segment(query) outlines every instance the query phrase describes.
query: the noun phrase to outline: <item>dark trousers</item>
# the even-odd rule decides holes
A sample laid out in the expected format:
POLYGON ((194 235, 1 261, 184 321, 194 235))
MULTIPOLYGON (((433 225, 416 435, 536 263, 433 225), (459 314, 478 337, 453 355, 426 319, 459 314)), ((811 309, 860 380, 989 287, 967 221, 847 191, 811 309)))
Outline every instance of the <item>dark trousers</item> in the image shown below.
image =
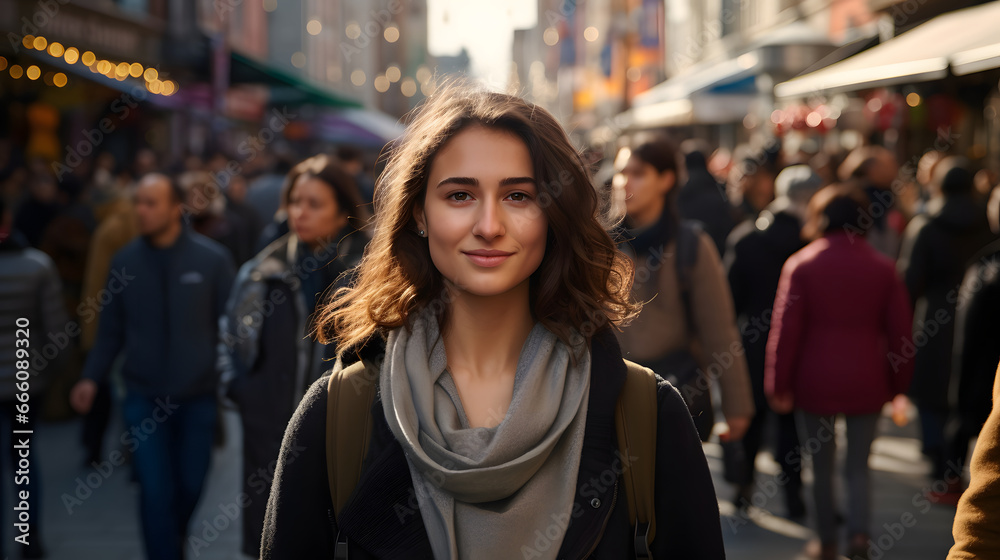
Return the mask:
POLYGON ((126 396, 123 405, 123 416, 129 435, 123 439, 132 453, 133 465, 140 489, 139 509, 147 560, 177 560, 181 558, 189 523, 198 501, 209 469, 216 419, 216 400, 214 395, 181 399, 161 397, 153 398, 131 393, 126 396))
POLYGON ((98 390, 90 411, 83 417, 82 442, 85 448, 87 465, 94 461, 101 462, 102 456, 103 438, 110 421, 112 405, 112 390, 109 382, 105 381, 98 385, 98 390))
MULTIPOLYGON (((812 491, 817 533, 824 544, 836 543, 836 506, 834 496, 834 485, 836 450, 835 416, 815 415, 799 410, 800 443, 803 451, 811 457, 814 479, 812 491)), ((870 449, 876 433, 879 414, 845 415, 847 428, 847 453, 844 472, 847 483, 848 507, 848 528, 851 535, 868 534, 871 517, 871 501, 870 472, 868 464, 870 449)))
MULTIPOLYGON (((776 431, 774 458, 783 472, 785 503, 788 513, 794 515, 800 513, 802 505, 801 496, 802 485, 798 454, 798 434, 795 414, 784 414, 776 415, 767 408, 758 408, 755 416, 742 440, 733 444, 723 446, 727 481, 740 486, 749 486, 755 481, 755 459, 764 443, 765 429, 769 417, 775 417, 776 431)), ((748 504, 736 504, 743 506, 748 504)))

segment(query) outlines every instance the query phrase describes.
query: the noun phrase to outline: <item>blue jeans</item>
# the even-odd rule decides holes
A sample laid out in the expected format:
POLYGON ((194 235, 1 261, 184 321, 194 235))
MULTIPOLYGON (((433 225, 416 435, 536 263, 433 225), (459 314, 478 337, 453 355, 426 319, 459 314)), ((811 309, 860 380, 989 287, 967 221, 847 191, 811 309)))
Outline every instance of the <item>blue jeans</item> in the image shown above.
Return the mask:
POLYGON ((146 556, 150 560, 179 560, 191 518, 200 496, 209 467, 213 443, 216 418, 216 401, 214 395, 189 398, 161 397, 152 398, 129 392, 123 403, 123 415, 128 435, 123 436, 123 442, 132 451, 133 466, 140 488, 140 512, 146 556))

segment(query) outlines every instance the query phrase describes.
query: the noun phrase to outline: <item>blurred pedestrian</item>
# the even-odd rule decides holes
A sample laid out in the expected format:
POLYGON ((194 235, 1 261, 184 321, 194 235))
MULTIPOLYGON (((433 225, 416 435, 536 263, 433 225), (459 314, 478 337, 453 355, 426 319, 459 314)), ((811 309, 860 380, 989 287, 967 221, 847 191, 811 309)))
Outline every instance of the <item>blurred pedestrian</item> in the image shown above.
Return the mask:
MULTIPOLYGON (((770 415, 764 392, 764 381, 766 346, 779 279, 785 261, 804 246, 801 235, 809 201, 823 181, 805 165, 794 165, 781 171, 775 181, 777 197, 753 222, 744 222, 730 235, 725 262, 753 390, 756 413, 744 438, 737 444, 723 447, 727 467, 727 479, 738 486, 735 503, 746 508, 752 501, 756 457, 764 440, 764 428, 770 415)), ((781 414, 776 417, 777 436, 774 456, 782 471, 785 482, 783 488, 787 515, 792 519, 805 516, 805 507, 801 495, 801 479, 796 448, 798 438, 794 414, 781 414)))
POLYGON ((708 170, 706 159, 708 148, 696 142, 689 140, 682 143, 681 147, 684 158, 684 168, 687 179, 680 189, 677 196, 677 211, 683 220, 694 220, 700 222, 715 244, 719 255, 724 254, 726 238, 735 225, 724 186, 717 181, 708 170))
MULTIPOLYGON (((138 235, 136 217, 133 206, 131 189, 121 189, 120 185, 113 190, 105 191, 104 196, 111 197, 98 207, 99 224, 91 238, 82 286, 79 323, 81 328, 80 346, 85 362, 87 353, 91 351, 97 338, 98 326, 104 306, 102 300, 111 294, 102 294, 106 286, 113 256, 138 235)), ((112 401, 111 384, 107 378, 99 383, 94 402, 84 418, 81 438, 86 453, 85 466, 102 461, 103 438, 111 417, 112 401)))
POLYGON ((337 159, 345 171, 349 174, 358 186, 358 190, 364 203, 369 205, 373 201, 374 191, 374 182, 370 174, 366 171, 362 151, 354 146, 346 145, 337 147, 336 154, 337 159))
MULTIPOLYGON (((914 374, 910 395, 919 410, 924 452, 932 461, 932 480, 942 480, 948 468, 944 428, 950 414, 949 395, 952 365, 957 294, 970 259, 993 238, 988 226, 985 209, 972 197, 973 177, 965 162, 956 158, 947 158, 937 165, 927 214, 916 218, 908 225, 898 264, 898 268, 906 283, 914 312, 913 332, 915 343, 914 374)), ((954 486, 948 490, 953 494, 960 493, 960 487, 954 486)))
MULTIPOLYGON (((957 387, 957 401, 952 409, 951 419, 945 430, 946 452, 945 474, 951 482, 947 494, 934 496, 939 500, 955 503, 962 490, 962 481, 955 478, 963 475, 968 455, 970 440, 977 437, 991 410, 990 396, 996 365, 1000 360, 1000 322, 996 321, 1000 314, 1000 240, 995 240, 977 253, 972 259, 958 292, 954 347, 955 380, 950 386, 957 387)), ((987 212, 991 230, 995 234, 1000 234, 1000 187, 996 187, 990 198, 987 212)))
POLYGON ((263 152, 258 157, 274 161, 267 171, 250 181, 247 192, 246 200, 249 205, 254 208, 265 224, 265 228, 274 221, 279 221, 285 217, 276 218, 281 204, 283 188, 287 175, 294 163, 289 154, 273 154, 269 152, 263 152))
POLYGON ((690 408, 703 441, 707 441, 714 425, 710 394, 710 386, 716 378, 721 389, 722 409, 729 428, 721 434, 723 441, 739 440, 749 426, 754 410, 749 376, 737 329, 731 294, 721 262, 711 237, 691 222, 682 221, 677 214, 676 154, 671 142, 658 138, 630 149, 621 173, 624 180, 627 238, 619 247, 632 257, 637 269, 633 292, 637 299, 646 302, 640 314, 619 335, 625 357, 652 369, 677 385, 690 408))
POLYGON ((776 296, 772 325, 768 339, 765 372, 765 391, 774 411, 781 414, 797 411, 801 446, 812 458, 814 518, 821 545, 821 559, 832 560, 838 557, 837 526, 833 487, 836 451, 835 419, 839 414, 846 418, 848 447, 844 473, 847 479, 849 556, 867 558, 871 515, 871 494, 868 458, 883 404, 907 392, 913 364, 902 357, 910 337, 911 315, 905 286, 898 277, 892 261, 877 252, 861 237, 853 238, 851 232, 862 231, 858 217, 869 201, 862 191, 849 183, 822 188, 812 199, 805 233, 816 240, 790 257, 783 267, 776 296))
POLYGON ((286 194, 291 232, 274 242, 240 268, 221 325, 223 359, 234 367, 224 378, 222 391, 239 407, 243 429, 243 492, 251 499, 243 512, 243 553, 256 556, 259 552, 267 499, 284 429, 307 388, 332 365, 335 347, 317 343, 312 336, 314 313, 338 278, 359 262, 368 238, 362 230, 367 216, 352 178, 326 155, 319 155, 299 163, 288 176, 291 187, 286 194), (254 473, 269 472, 266 478, 254 473), (253 319, 266 309, 261 319, 253 319))
POLYGON ((881 146, 865 146, 851 151, 838 169, 838 176, 841 181, 852 181, 858 183, 869 198, 869 202, 862 210, 863 221, 860 225, 869 225, 865 234, 869 244, 883 254, 893 259, 899 255, 901 234, 905 225, 903 214, 896 207, 897 203, 893 188, 899 172, 899 166, 895 156, 891 151, 881 146))
POLYGON ((38 247, 47 228, 60 212, 63 206, 59 198, 59 187, 55 176, 46 169, 42 172, 30 173, 27 182, 28 190, 27 195, 15 212, 13 226, 16 230, 20 231, 30 246, 38 247))
POLYGON ((192 230, 218 242, 229 250, 235 262, 240 265, 252 257, 257 235, 254 231, 254 226, 244 220, 230 208, 223 187, 213 174, 206 171, 185 172, 177 179, 186 196, 185 211, 189 213, 192 230))
POLYGON ((216 418, 218 322, 234 279, 234 266, 226 248, 186 228, 182 222, 184 194, 170 177, 151 173, 142 178, 133 197, 141 237, 127 244, 112 260, 111 270, 121 273, 110 274, 106 288, 109 300, 102 310, 97 339, 85 365, 83 376, 71 393, 71 401, 77 412, 86 413, 91 407, 100 381, 105 380, 117 354, 124 350, 126 358, 122 369, 127 393, 122 406, 125 425, 143 429, 141 437, 126 438, 140 490, 140 517, 147 559, 180 560, 189 523, 208 472, 216 418), (144 429, 152 421, 156 430, 144 429))
MULTIPOLYGON (((8 435, 14 430, 34 430, 42 409, 34 405, 39 402, 48 382, 62 367, 68 349, 62 347, 53 359, 43 358, 43 349, 52 343, 51 336, 67 337, 67 317, 63 304, 61 284, 54 263, 45 253, 30 247, 22 234, 12 227, 12 217, 4 199, 0 196, 0 425, 8 435), (30 399, 26 422, 13 424, 18 405, 29 402, 18 398, 19 394, 30 399), (31 375, 25 378, 17 373, 27 370, 31 375), (47 364, 40 364, 39 360, 47 360, 47 364)), ((44 558, 44 552, 39 524, 42 518, 38 453, 30 453, 26 459, 18 454, 17 445, 10 445, 10 474, 18 470, 30 472, 30 476, 10 476, 17 498, 13 501, 5 499, 7 484, 0 485, 0 495, 8 502, 27 501, 30 514, 27 544, 16 544, 21 558, 44 558), (27 461, 28 467, 18 466, 20 461, 27 461)), ((13 517, 3 527, 13 527, 19 521, 13 517)), ((13 538, 3 538, 4 543, 12 542, 13 538)))

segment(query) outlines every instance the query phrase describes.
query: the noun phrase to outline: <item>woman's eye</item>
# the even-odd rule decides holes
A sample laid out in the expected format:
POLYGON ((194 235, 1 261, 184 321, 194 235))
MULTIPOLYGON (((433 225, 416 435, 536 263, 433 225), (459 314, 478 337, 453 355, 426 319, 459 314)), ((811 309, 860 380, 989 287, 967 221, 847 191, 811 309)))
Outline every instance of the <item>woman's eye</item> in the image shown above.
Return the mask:
POLYGON ((514 192, 507 196, 512 200, 516 202, 527 201, 529 198, 528 194, 523 192, 514 192))
POLYGON ((464 201, 469 200, 469 194, 465 192, 457 192, 452 194, 448 197, 456 201, 464 201))

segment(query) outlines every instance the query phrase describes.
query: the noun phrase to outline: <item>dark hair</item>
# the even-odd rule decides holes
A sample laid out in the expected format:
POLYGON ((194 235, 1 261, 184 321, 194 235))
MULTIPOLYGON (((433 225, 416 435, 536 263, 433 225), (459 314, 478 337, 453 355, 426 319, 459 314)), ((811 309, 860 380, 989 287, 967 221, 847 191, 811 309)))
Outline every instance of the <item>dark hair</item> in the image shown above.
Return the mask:
POLYGON ((319 316, 317 334, 320 342, 338 341, 338 354, 365 343, 373 334, 405 325, 409 314, 433 303, 445 329, 448 307, 439 299, 445 292, 444 280, 433 264, 426 239, 418 235, 414 212, 424 200, 431 163, 444 144, 465 128, 477 125, 510 133, 524 142, 531 156, 538 192, 537 201, 548 222, 547 247, 541 265, 530 277, 530 305, 535 318, 567 343, 572 343, 576 331, 588 340, 604 324, 620 325, 639 311, 630 294, 634 270, 629 259, 619 250, 599 221, 597 193, 591 184, 587 168, 557 120, 545 110, 520 98, 453 83, 440 88, 415 113, 401 141, 392 148, 386 168, 375 186, 375 233, 356 272, 356 280, 351 287, 340 289, 319 316))
POLYGON ((827 186, 821 189, 813 196, 809 203, 807 221, 803 228, 803 237, 809 239, 817 239, 829 233, 837 231, 844 231, 864 236, 868 230, 862 223, 869 201, 868 197, 856 182, 846 182, 827 186))
POLYGON ((635 157, 651 166, 661 174, 668 171, 675 173, 675 186, 669 190, 665 196, 662 219, 665 220, 665 226, 668 238, 675 238, 681 220, 677 208, 678 186, 676 181, 678 166, 678 155, 675 145, 667 138, 662 136, 641 143, 631 150, 631 157, 635 157))
POLYGON ((170 200, 176 204, 186 204, 187 193, 181 184, 177 177, 170 175, 154 172, 147 175, 155 175, 161 177, 167 181, 170 188, 170 200))
POLYGON ((676 172, 678 168, 677 151, 673 143, 668 139, 664 137, 660 137, 643 142, 631 150, 631 155, 651 165, 660 173, 667 171, 672 171, 676 172))
POLYGON ((337 161, 325 154, 320 154, 302 161, 293 167, 286 177, 283 187, 283 200, 286 206, 290 203, 292 189, 301 177, 306 176, 317 179, 329 186, 335 198, 341 213, 346 213, 356 229, 361 229, 367 221, 368 215, 354 179, 343 170, 337 161))
POLYGON ((974 176, 970 170, 966 167, 967 163, 955 157, 955 160, 941 179, 940 189, 943 194, 950 195, 956 195, 967 194, 973 191, 974 187, 974 176))

